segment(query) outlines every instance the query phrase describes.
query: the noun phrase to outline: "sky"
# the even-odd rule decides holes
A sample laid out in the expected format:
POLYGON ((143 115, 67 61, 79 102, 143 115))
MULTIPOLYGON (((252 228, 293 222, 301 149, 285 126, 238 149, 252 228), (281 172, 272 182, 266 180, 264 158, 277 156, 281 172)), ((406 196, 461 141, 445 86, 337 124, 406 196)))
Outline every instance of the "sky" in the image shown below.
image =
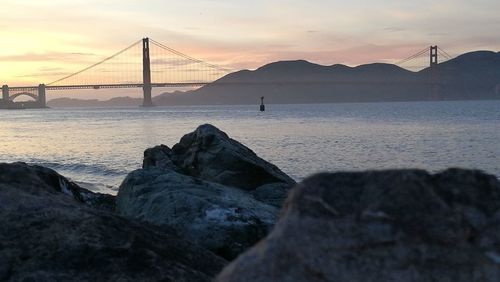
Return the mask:
POLYGON ((372 62, 396 62, 430 45, 438 45, 452 55, 474 50, 500 50, 500 1, 496 0, 418 0, 352 0, 348 1, 324 0, 245 0, 67 0, 0 0, 0 84, 19 85, 35 85, 49 82, 90 65, 143 38, 148 37, 191 56, 232 69, 254 69, 266 63, 281 60, 303 59, 325 65, 340 63, 352 66, 372 62))

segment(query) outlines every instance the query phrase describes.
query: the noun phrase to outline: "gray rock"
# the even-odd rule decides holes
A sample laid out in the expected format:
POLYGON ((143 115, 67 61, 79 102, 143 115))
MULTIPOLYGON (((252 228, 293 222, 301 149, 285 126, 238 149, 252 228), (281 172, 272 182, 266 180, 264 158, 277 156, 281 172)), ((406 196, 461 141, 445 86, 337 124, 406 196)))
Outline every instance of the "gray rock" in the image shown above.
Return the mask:
POLYGON ((238 189, 183 175, 174 171, 156 168, 138 170, 129 174, 120 187, 117 197, 117 212, 122 215, 159 225, 173 228, 181 237, 207 248, 227 258, 233 258, 266 235, 276 220, 276 208, 257 201, 249 194, 238 189))
POLYGON ((223 132, 211 125, 206 124, 198 127, 194 132, 184 135, 178 144, 174 145, 171 151, 167 146, 163 145, 146 150, 143 168, 156 167, 171 169, 175 170, 187 175, 203 179, 209 181, 246 190, 253 190, 262 185, 273 183, 285 183, 292 187, 296 182, 274 165, 260 158, 251 150, 237 141, 229 138, 227 134, 223 132))
POLYGON ((290 185, 287 183, 279 183, 275 183, 265 184, 261 186, 250 192, 254 197, 256 199, 267 204, 274 206, 281 209, 283 202, 286 198, 290 189, 290 185))
POLYGON ((34 165, 28 165, 25 163, 20 162, 10 164, 0 163, 0 183, 6 183, 19 189, 28 190, 25 192, 36 193, 40 192, 39 187, 42 183, 46 191, 54 194, 63 193, 71 196, 79 202, 84 203, 90 206, 111 211, 114 210, 115 201, 115 197, 111 195, 91 192, 90 190, 85 189, 70 181, 53 170, 45 167, 34 165))
POLYGON ((222 271, 217 278, 218 282, 233 281, 370 281, 374 282, 391 281, 455 281, 459 282, 482 281, 500 281, 500 183, 495 177, 478 171, 451 169, 434 175, 418 170, 402 170, 320 174, 306 179, 292 190, 284 205, 281 217, 272 232, 258 244, 240 256, 222 271))
POLYGON ((144 169, 151 168, 157 168, 171 170, 178 170, 179 168, 173 163, 172 158, 172 150, 168 146, 161 144, 163 145, 155 146, 156 147, 146 149, 144 153, 143 166, 144 169))
POLYGON ((37 166, 16 163, 14 164, 0 164, 0 281, 187 281, 210 281, 225 263, 223 259, 206 250, 178 238, 166 229, 146 224, 139 224, 92 205, 97 202, 89 201, 90 194, 83 194, 81 189, 52 170, 37 166))

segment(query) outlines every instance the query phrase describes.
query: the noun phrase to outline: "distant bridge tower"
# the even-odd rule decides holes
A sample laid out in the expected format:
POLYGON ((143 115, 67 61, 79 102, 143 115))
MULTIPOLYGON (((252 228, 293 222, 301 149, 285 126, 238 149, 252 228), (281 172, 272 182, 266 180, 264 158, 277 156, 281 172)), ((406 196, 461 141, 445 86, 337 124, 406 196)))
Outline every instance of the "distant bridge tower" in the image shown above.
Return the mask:
POLYGON ((438 47, 436 46, 430 46, 430 67, 435 67, 438 63, 438 47))
POLYGON ((143 106, 145 107, 149 107, 153 106, 151 94, 152 93, 151 78, 150 64, 149 43, 149 38, 143 38, 143 95, 143 106))
POLYGON ((439 88, 437 83, 439 79, 438 76, 438 67, 437 69, 438 61, 438 46, 436 45, 434 46, 430 46, 430 68, 429 73, 430 99, 433 100, 439 100, 440 98, 439 91, 440 93, 439 88))

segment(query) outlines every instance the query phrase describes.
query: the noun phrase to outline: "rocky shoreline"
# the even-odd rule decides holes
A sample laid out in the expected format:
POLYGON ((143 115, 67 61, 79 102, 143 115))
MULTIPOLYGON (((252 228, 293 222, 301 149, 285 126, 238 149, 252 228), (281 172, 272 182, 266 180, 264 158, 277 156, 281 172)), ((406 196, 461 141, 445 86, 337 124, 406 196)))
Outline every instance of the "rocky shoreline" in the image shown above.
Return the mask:
POLYGON ((277 167, 257 156, 254 152, 212 125, 201 125, 194 132, 187 134, 171 148, 162 144, 144 151, 143 168, 129 173, 121 185, 117 196, 95 193, 80 187, 51 169, 23 163, 0 164, 0 281, 213 281, 386 281, 497 281, 500 276, 500 183, 496 177, 474 170, 452 169, 434 174, 419 170, 401 170, 327 173, 314 175, 297 184, 277 167))

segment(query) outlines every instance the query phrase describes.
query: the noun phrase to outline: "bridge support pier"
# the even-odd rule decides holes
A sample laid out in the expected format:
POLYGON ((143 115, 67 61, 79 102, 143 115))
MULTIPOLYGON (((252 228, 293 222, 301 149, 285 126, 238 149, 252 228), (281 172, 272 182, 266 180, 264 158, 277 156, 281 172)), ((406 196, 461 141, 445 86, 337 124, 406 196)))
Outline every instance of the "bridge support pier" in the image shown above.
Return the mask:
POLYGON ((146 83, 143 87, 143 107, 151 107, 153 106, 152 99, 152 94, 151 96, 152 91, 152 87, 149 83, 149 86, 147 86, 146 83))
POLYGON ((7 104, 9 100, 9 89, 8 85, 3 85, 2 88, 2 99, 4 104, 7 104))
POLYGON ((40 108, 46 108, 46 93, 45 84, 39 84, 38 89, 38 103, 40 108))
POLYGON ((153 107, 151 91, 152 93, 151 78, 150 64, 149 43, 149 38, 143 38, 143 95, 144 93, 143 100, 143 107, 153 107))

